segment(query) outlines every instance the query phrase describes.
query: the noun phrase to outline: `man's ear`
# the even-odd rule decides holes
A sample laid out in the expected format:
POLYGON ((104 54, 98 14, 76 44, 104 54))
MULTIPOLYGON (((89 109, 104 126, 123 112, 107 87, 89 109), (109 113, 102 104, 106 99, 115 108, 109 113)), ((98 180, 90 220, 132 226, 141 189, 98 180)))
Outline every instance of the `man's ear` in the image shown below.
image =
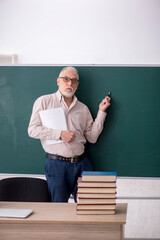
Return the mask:
POLYGON ((57 84, 59 87, 59 78, 57 78, 57 84))

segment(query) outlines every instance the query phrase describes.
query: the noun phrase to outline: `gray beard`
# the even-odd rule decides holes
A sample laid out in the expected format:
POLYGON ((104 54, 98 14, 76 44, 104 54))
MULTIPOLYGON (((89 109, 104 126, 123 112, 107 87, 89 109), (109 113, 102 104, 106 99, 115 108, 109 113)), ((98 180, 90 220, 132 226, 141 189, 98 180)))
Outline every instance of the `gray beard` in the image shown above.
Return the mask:
POLYGON ((66 92, 61 90, 62 95, 67 98, 71 98, 74 94, 76 90, 72 90, 72 92, 70 93, 66 93, 66 92))

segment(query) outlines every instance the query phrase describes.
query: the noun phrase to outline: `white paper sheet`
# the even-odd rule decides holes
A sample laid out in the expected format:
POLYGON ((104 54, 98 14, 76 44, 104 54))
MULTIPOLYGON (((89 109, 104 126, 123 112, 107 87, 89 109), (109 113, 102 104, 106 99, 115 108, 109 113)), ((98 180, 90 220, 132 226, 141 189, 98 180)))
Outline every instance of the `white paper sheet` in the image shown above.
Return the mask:
MULTIPOLYGON (((54 129, 67 130, 67 124, 64 110, 61 106, 60 108, 56 108, 45 110, 43 110, 39 112, 42 123, 42 124, 44 127, 54 129)), ((45 140, 47 141, 47 145, 61 143, 65 141, 60 140, 45 140)))

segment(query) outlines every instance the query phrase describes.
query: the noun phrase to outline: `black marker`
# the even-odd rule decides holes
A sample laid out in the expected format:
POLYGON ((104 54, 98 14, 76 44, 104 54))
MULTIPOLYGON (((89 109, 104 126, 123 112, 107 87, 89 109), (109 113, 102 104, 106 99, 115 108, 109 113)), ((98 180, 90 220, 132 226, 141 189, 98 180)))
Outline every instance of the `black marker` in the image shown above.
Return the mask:
POLYGON ((111 98, 111 91, 110 93, 109 91, 107 96, 111 98))

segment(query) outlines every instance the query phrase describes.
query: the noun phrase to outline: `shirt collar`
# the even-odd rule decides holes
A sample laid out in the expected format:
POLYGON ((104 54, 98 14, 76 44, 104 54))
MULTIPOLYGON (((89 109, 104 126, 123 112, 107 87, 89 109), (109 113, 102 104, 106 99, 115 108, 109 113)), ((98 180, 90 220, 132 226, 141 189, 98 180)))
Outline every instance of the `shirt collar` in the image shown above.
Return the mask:
POLYGON ((62 95, 59 90, 56 92, 56 93, 58 100, 61 102, 63 96, 62 95))

